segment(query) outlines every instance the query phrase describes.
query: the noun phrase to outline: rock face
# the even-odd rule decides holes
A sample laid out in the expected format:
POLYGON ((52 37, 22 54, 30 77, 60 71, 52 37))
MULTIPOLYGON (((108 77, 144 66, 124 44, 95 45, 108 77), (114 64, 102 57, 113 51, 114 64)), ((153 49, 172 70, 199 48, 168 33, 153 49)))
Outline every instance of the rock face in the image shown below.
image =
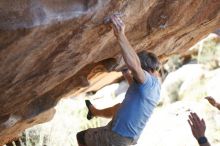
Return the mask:
POLYGON ((10 0, 5 1, 0 1, 0 102, 1 106, 0 111, 0 144, 5 143, 9 139, 15 137, 26 128, 38 123, 46 121, 50 119, 54 112, 53 108, 59 99, 77 91, 82 88, 90 87, 89 79, 94 78, 97 73, 111 71, 120 57, 120 50, 117 44, 110 27, 103 23, 104 18, 109 15, 116 12, 121 13, 126 24, 126 34, 132 45, 137 51, 145 49, 153 51, 163 59, 174 53, 182 53, 200 39, 209 33, 217 30, 220 26, 220 0, 214 0, 205 1, 201 0, 175 0, 110 0, 36 0, 22 0, 18 1, 10 0))

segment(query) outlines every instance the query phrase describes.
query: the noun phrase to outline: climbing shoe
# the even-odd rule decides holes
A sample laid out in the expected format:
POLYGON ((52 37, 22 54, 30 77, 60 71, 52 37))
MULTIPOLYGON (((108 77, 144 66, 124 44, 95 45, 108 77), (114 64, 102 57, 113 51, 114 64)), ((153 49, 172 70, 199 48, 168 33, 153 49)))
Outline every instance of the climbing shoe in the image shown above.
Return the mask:
POLYGON ((93 118, 92 112, 90 110, 90 106, 92 106, 91 102, 89 101, 91 100, 85 100, 85 103, 88 109, 87 119, 90 120, 93 118))

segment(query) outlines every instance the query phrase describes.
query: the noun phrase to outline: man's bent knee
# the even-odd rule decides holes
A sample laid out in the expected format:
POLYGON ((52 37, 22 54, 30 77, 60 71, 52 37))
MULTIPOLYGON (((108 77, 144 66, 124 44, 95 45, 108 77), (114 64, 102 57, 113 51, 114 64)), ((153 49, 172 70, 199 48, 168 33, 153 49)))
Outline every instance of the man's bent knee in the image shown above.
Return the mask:
POLYGON ((77 138, 78 144, 86 146, 85 140, 85 136, 86 130, 84 131, 78 132, 76 136, 77 138))

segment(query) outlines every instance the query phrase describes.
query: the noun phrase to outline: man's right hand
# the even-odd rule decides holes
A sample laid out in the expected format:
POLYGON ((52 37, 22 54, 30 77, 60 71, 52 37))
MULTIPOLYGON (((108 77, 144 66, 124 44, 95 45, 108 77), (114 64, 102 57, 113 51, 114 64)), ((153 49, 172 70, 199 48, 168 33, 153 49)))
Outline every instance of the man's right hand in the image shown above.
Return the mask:
POLYGON ((125 25, 121 19, 116 15, 112 15, 111 17, 112 25, 114 32, 115 36, 118 38, 124 35, 125 33, 125 25))

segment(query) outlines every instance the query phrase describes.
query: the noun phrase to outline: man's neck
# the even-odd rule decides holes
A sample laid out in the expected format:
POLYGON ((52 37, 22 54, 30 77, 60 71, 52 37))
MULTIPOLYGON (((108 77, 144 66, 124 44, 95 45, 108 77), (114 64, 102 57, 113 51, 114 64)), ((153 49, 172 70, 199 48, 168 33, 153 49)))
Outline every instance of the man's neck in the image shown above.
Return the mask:
POLYGON ((148 73, 152 75, 152 76, 159 77, 159 73, 156 71, 153 72, 149 71, 148 73))

